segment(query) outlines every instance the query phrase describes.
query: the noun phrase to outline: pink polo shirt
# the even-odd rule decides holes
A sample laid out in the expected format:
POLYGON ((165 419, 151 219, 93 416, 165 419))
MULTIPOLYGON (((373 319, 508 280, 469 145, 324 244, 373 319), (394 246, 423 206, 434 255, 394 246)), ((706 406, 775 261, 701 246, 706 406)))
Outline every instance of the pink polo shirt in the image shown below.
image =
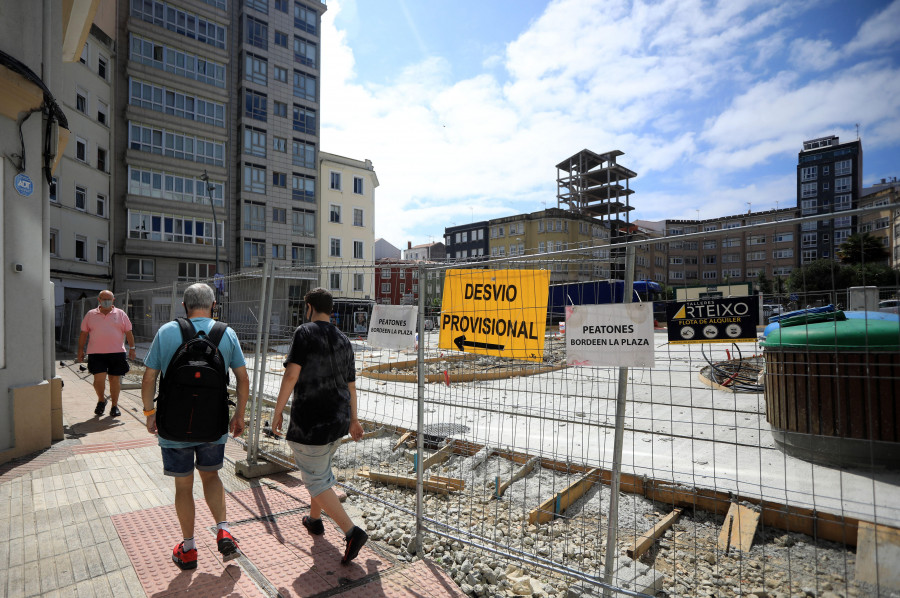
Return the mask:
POLYGON ((107 314, 101 313, 99 307, 89 311, 84 317, 81 326, 81 331, 89 334, 88 344, 86 354, 117 353, 126 352, 123 341, 125 333, 132 330, 132 325, 126 313, 122 310, 115 307, 107 314))

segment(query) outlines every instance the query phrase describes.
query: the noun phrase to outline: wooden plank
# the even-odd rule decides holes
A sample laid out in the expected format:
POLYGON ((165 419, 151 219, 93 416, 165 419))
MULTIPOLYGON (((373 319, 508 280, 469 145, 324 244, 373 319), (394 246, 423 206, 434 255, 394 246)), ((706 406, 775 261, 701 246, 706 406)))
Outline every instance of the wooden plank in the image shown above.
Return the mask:
POLYGON ((596 483, 600 480, 601 469, 593 469, 579 480, 546 501, 530 512, 529 517, 529 524, 538 524, 552 521, 556 516, 561 514, 573 503, 590 489, 596 483))
POLYGON ((867 522, 860 522, 859 528, 855 580, 877 585, 884 590, 890 589, 900 590, 900 568, 896 567, 900 559, 900 530, 867 522))
POLYGON ((630 547, 626 551, 627 556, 635 560, 639 559, 641 555, 649 549, 656 540, 666 532, 671 525, 675 522, 682 512, 682 508, 677 508, 672 511, 645 533, 630 547))
POLYGON ((392 451, 396 451, 399 447, 412 437, 413 433, 412 431, 408 431, 402 435, 392 448, 392 451))
POLYGON ((465 482, 461 479, 432 475, 427 479, 439 483, 444 484, 452 491, 462 491, 465 486, 465 482))
POLYGON ((540 462, 540 457, 533 457, 514 473, 510 479, 495 488, 494 498, 501 498, 507 489, 515 482, 523 478, 535 468, 540 462))
POLYGON ((760 513, 737 503, 732 503, 727 514, 718 538, 718 548, 727 552, 730 546, 746 552, 750 550, 760 517, 760 513))
MULTIPOLYGON (((416 477, 403 476, 381 472, 365 471, 358 474, 373 481, 405 487, 416 488, 416 477)), ((433 481, 426 479, 423 482, 423 488, 427 491, 442 494, 449 494, 450 489, 447 485, 437 481, 433 481)))
MULTIPOLYGON (((423 461, 423 472, 428 470, 432 466, 439 463, 442 463, 451 457, 454 450, 453 445, 453 441, 451 441, 423 461)), ((410 472, 411 473, 415 472, 417 468, 413 467, 410 472)))

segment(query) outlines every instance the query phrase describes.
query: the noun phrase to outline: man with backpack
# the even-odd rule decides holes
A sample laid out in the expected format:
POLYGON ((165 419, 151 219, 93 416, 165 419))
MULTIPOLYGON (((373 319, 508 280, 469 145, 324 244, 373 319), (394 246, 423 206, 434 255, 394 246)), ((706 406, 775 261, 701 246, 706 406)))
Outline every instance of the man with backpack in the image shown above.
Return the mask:
POLYGON ((233 329, 210 319, 215 301, 213 289, 200 282, 187 288, 182 299, 188 317, 164 324, 154 338, 145 362, 146 367, 142 383, 142 398, 148 432, 158 434, 162 455, 164 474, 175 478, 175 505, 184 540, 174 547, 172 561, 183 570, 197 568, 197 554, 194 531, 193 469, 198 470, 207 504, 217 523, 217 547, 226 562, 241 555, 227 522, 224 488, 217 471, 223 466, 225 444, 229 429, 237 438, 244 430, 244 413, 249 394, 249 380, 241 347, 233 329), (228 367, 236 375, 237 405, 233 417, 228 421, 228 367), (156 408, 154 408, 154 391, 160 371, 163 376, 156 408))
POLYGON ((303 481, 311 497, 310 515, 302 517, 302 523, 311 535, 322 535, 325 531, 321 517, 323 509, 344 532, 346 546, 341 562, 346 564, 356 557, 368 538, 366 532, 353 524, 332 488, 336 481, 332 471, 332 457, 347 432, 356 442, 362 438, 363 430, 358 420, 354 354, 349 340, 329 321, 333 306, 333 296, 323 288, 315 288, 305 296, 306 323, 296 329, 289 352, 284 363, 285 369, 273 415, 272 430, 280 432, 283 421, 283 411, 292 393, 293 399, 287 439, 303 481))

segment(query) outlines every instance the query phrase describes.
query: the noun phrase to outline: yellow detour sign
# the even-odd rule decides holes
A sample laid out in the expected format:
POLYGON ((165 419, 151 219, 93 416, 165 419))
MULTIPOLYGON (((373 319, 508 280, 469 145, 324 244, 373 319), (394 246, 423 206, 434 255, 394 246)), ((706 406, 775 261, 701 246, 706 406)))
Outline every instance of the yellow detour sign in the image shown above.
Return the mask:
POLYGON ((447 349, 542 362, 545 340, 546 318, 549 289, 549 272, 544 270, 473 270, 451 269, 446 272, 440 326, 439 347, 447 349))

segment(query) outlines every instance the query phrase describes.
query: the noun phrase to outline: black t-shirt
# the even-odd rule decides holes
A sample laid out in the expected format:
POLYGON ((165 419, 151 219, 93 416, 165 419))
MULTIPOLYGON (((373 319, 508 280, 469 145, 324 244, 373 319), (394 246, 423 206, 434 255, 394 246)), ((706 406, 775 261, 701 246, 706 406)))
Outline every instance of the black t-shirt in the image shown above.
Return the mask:
POLYGON ((295 362, 302 368, 294 391, 290 422, 286 438, 294 442, 311 445, 323 445, 338 439, 348 433, 350 422, 350 397, 348 383, 355 382, 355 362, 351 342, 333 325, 326 322, 309 322, 297 328, 284 365, 295 362))

